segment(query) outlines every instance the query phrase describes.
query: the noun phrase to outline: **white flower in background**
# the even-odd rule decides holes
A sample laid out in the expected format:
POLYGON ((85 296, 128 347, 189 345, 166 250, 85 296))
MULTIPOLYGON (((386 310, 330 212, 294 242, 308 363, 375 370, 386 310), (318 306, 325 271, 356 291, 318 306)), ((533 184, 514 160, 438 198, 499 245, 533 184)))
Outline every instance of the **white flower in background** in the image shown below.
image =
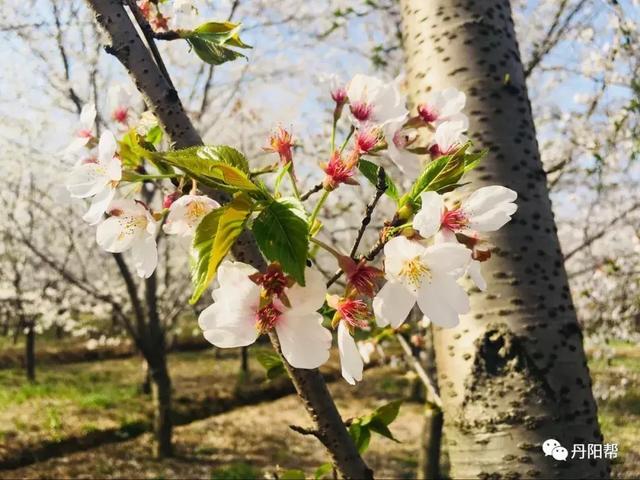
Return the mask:
POLYGON ((261 287, 248 278, 258 271, 245 263, 226 261, 220 265, 217 275, 219 287, 212 292, 214 303, 205 309, 199 316, 199 324, 207 340, 220 348, 232 348, 250 345, 255 342, 259 334, 274 328, 278 337, 284 357, 293 367, 309 369, 316 368, 328 361, 332 338, 331 332, 322 326, 322 315, 317 312, 324 302, 326 293, 326 288, 323 276, 317 270, 307 269, 305 273, 305 287, 296 284, 289 288, 284 288, 284 292, 291 306, 287 307, 277 298, 261 307, 261 287))
MULTIPOLYGON (((455 234, 460 233, 477 240, 479 232, 489 232, 496 231, 510 221, 511 217, 517 210, 517 206, 514 202, 517 198, 517 192, 502 186, 496 186, 481 187, 475 191, 456 208, 451 210, 446 208, 443 196, 435 192, 425 192, 421 194, 422 207, 414 217, 413 226, 423 237, 427 238, 435 235, 435 242, 457 242, 455 234)), ((480 290, 485 290, 487 285, 481 273, 481 262, 472 259, 467 270, 468 275, 480 290)))
POLYGON ((361 357, 365 364, 371 363, 371 357, 376 350, 376 344, 371 341, 357 341, 357 347, 361 357))
POLYGON ((423 192, 420 197, 422 202, 421 208, 416 214, 413 221, 413 228, 417 230, 421 236, 427 238, 439 233, 437 240, 444 240, 455 241, 455 234, 460 233, 470 236, 475 236, 479 232, 492 232, 498 230, 508 222, 517 209, 517 205, 513 202, 517 199, 517 192, 502 186, 495 185, 480 188, 462 201, 459 207, 451 210, 446 208, 443 196, 435 192, 423 192))
POLYGON ((122 175, 121 161, 116 157, 117 143, 111 132, 106 131, 100 136, 97 159, 87 160, 75 166, 70 173, 65 185, 73 198, 93 198, 91 205, 83 219, 92 225, 98 223, 114 197, 116 189, 122 175))
POLYGON ((170 207, 168 217, 163 227, 164 233, 185 236, 193 235, 197 226, 204 217, 215 208, 219 208, 220 204, 214 200, 206 196, 194 195, 184 195, 173 202, 170 207))
POLYGON ((437 157, 452 154, 466 142, 467 138, 464 134, 464 131, 466 131, 467 127, 463 121, 448 121, 440 124, 436 129, 434 136, 434 141, 430 148, 430 152, 433 157, 437 157))
POLYGON ((392 161, 399 167, 401 171, 412 179, 417 177, 422 170, 422 166, 420 156, 409 151, 407 147, 411 145, 415 139, 415 133, 402 128, 405 122, 405 118, 387 123, 383 128, 383 132, 387 143, 387 153, 392 161))
POLYGON ((91 140, 95 138, 94 130, 95 124, 95 119, 97 114, 95 106, 93 103, 84 105, 81 111, 78 126, 76 130, 74 140, 63 150, 62 154, 65 155, 72 154, 79 151, 85 147, 91 140))
POLYGON ((147 208, 140 202, 129 199, 115 199, 109 206, 107 212, 110 216, 97 226, 96 238, 98 245, 108 252, 115 253, 120 253, 131 250, 133 260, 137 275, 143 278, 149 278, 153 273, 157 265, 158 258, 156 240, 157 223, 147 208))
POLYGON ((402 120, 406 118, 408 112, 405 106, 405 101, 394 82, 386 83, 377 78, 358 74, 352 78, 346 89, 349 102, 351 120, 355 127, 368 124, 381 126, 389 122, 402 120))
POLYGON ((418 105, 418 114, 425 122, 437 126, 447 121, 462 121, 465 131, 468 127, 468 118, 462 112, 466 102, 466 97, 464 93, 452 87, 441 91, 431 93, 427 98, 426 102, 418 105))
POLYGON ((134 94, 129 84, 118 84, 113 86, 109 89, 108 96, 108 100, 109 110, 112 120, 126 128, 130 123, 134 123, 133 114, 134 114, 133 110, 135 98, 134 94))
POLYGON ((460 244, 444 243, 426 247, 420 243, 401 236, 390 240, 384 247, 385 259, 385 275, 388 280, 373 300, 373 309, 379 326, 391 326, 396 329, 405 321, 416 301, 420 309, 434 324, 447 328, 456 326, 459 322, 459 315, 469 312, 469 301, 466 293, 456 280, 465 270, 470 260, 470 251, 460 244))

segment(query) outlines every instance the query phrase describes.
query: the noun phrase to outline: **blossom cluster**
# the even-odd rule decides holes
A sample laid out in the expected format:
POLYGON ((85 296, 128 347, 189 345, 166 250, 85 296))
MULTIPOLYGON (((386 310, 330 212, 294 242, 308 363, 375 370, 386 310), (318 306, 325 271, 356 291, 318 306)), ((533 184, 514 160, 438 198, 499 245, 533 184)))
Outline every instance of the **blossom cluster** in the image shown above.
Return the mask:
POLYGON ((252 179, 247 160, 230 147, 219 146, 163 153, 151 132, 159 128, 150 114, 136 115, 131 101, 119 95, 111 117, 124 133, 119 143, 109 130, 95 136, 95 107, 88 106, 82 111, 78 135, 67 150, 80 157, 65 183, 72 197, 92 200, 83 220, 96 227, 96 241, 107 253, 130 252, 138 276, 149 278, 158 266, 157 237, 160 233, 193 239, 192 251, 197 293, 202 291, 215 276, 217 284, 212 293, 213 303, 201 312, 198 323, 208 341, 220 348, 244 347, 254 343, 261 334, 275 332, 284 358, 295 368, 316 369, 329 359, 334 328, 344 377, 351 385, 362 379, 365 358, 371 354, 371 344, 358 344, 355 338, 370 335, 375 329, 400 328, 416 304, 426 319, 444 328, 457 326, 460 315, 469 312, 469 297, 459 281, 467 274, 480 290, 487 287, 479 265, 490 258, 490 249, 482 234, 500 229, 516 211, 516 192, 499 185, 482 187, 455 204, 448 201, 444 193, 456 188, 462 173, 473 166, 479 155, 468 154, 469 143, 465 135, 469 122, 463 111, 466 95, 452 88, 432 94, 410 112, 399 81, 388 82, 357 74, 345 86, 334 81, 330 94, 334 103, 333 128, 327 162, 320 165, 325 177, 319 186, 322 193, 309 215, 304 204, 311 195, 301 196, 294 168, 295 138, 281 127, 271 136, 265 151, 277 154, 279 160, 271 171, 279 170, 274 193, 252 179), (395 192, 396 214, 380 233, 377 252, 383 252, 382 269, 372 263, 374 256, 347 255, 315 238, 322 225, 317 214, 330 193, 344 185, 357 185, 365 160, 378 169, 385 191, 392 181, 382 166, 390 158, 413 184, 403 196, 395 192), (251 228, 265 257, 271 262, 264 273, 242 262, 224 259, 243 228, 251 228), (332 254, 346 279, 343 291, 329 291, 330 284, 309 259, 309 242, 332 254), (236 192, 230 205, 221 205, 199 191, 198 182, 236 192), (145 183, 151 182, 169 191, 160 207, 154 210, 145 183), (351 131, 339 148, 335 141, 337 123, 346 116, 351 131), (290 177, 294 197, 283 197, 278 190, 284 173, 290 177), (274 221, 292 230, 279 233, 269 230, 274 221), (441 176, 428 174, 436 167, 441 176))

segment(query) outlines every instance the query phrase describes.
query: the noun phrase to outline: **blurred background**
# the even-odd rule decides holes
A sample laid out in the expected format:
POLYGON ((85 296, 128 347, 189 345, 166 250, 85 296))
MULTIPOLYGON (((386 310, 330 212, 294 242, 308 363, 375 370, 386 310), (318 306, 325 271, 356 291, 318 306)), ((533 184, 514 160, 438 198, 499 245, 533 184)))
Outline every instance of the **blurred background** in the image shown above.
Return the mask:
MULTIPOLYGON (((79 127, 79 113, 86 103, 96 103, 99 128, 114 128, 113 108, 125 101, 133 117, 145 108, 120 64, 103 50, 90 12, 81 0, 3 0, 0 5, 0 171, 4 184, 1 190, 0 241, 0 477, 140 477, 275 478, 291 467, 311 472, 328 460, 316 439, 301 436, 288 428, 308 421, 288 381, 276 372, 266 377, 270 346, 261 344, 244 351, 218 351, 203 341, 195 319, 203 305, 189 306, 188 244, 174 240, 161 243, 162 264, 157 285, 158 306, 166 334, 169 367, 174 393, 176 459, 153 460, 149 430, 153 408, 145 365, 118 318, 132 313, 131 298, 118 263, 95 245, 94 230, 80 220, 85 205, 70 202, 61 186, 66 172, 78 160, 63 153, 79 127)), ((573 296, 583 330, 605 442, 620 445, 613 475, 619 478, 640 477, 640 278, 639 116, 640 108, 640 7, 637 0, 519 0, 512 3, 535 121, 573 296)), ((202 19, 242 21, 242 39, 253 46, 247 59, 212 68, 197 59, 183 42, 159 42, 159 47, 185 107, 207 143, 232 145, 245 153, 255 169, 275 161, 262 150, 275 126, 290 128, 296 140, 295 165, 307 188, 318 182, 333 108, 327 78, 335 74, 345 82, 357 72, 391 79, 403 73, 398 4, 392 0, 195 1, 202 19)), ((324 369, 344 418, 361 414, 391 400, 406 399, 392 428, 399 443, 376 436, 366 456, 379 477, 415 478, 423 448, 424 392, 398 344, 381 342, 362 383, 353 388, 341 380, 336 357, 324 369)), ((368 196, 343 188, 321 212, 331 229, 323 234, 347 249, 352 242, 368 196)), ((194 27, 192 15, 170 14, 171 28, 194 27)), ((382 205, 372 223, 379 226, 392 207, 382 205)), ((319 263, 330 277, 336 265, 320 256, 319 263)))

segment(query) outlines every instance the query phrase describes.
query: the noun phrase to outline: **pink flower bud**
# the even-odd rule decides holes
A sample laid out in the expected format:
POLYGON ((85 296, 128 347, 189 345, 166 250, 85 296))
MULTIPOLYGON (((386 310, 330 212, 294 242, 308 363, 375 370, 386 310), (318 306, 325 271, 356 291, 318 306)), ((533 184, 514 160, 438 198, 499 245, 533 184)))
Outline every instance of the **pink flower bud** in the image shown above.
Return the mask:
POLYGON ((174 192, 166 196, 163 201, 163 208, 167 209, 170 208, 174 201, 175 201, 183 194, 179 191, 174 191, 174 192))

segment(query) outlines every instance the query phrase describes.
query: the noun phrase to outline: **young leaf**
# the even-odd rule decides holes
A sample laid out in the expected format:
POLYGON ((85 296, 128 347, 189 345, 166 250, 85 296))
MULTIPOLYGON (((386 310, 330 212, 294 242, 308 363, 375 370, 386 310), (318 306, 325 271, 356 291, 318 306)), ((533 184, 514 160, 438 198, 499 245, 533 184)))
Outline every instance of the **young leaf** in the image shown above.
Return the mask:
POLYGON ((190 300, 192 304, 196 302, 213 279, 219 265, 231 248, 233 244, 244 228, 245 223, 253 208, 253 201, 245 194, 239 194, 228 204, 223 207, 213 210, 203 218, 196 229, 192 245, 193 264, 192 269, 192 279, 194 287, 194 291, 190 300))
POLYGON ((180 31, 181 37, 185 39, 203 61, 213 65, 219 65, 236 59, 241 57, 246 58, 243 54, 228 47, 243 48, 252 48, 240 40, 238 33, 241 25, 228 22, 209 22, 199 26, 195 29, 190 31, 180 31))
POLYGON ((330 463, 325 463, 316 469, 314 474, 315 480, 321 480, 325 478, 328 474, 332 472, 334 466, 330 463))
POLYGON ((257 360, 262 366, 265 369, 267 378, 271 380, 286 373, 285 367, 281 359, 275 352, 269 351, 264 351, 260 350, 256 355, 257 360))
POLYGON ((283 480, 305 480, 305 474, 302 470, 293 469, 289 470, 283 471, 279 478, 283 480))
POLYGON ((368 448, 370 441, 371 434, 369 428, 360 424, 359 419, 354 419, 349 427, 349 433, 353 440, 355 445, 357 448, 359 453, 363 453, 368 448))
POLYGON ((379 170, 382 170, 385 179, 386 187, 385 193, 397 203, 399 198, 399 196, 397 188, 391 179, 386 173, 383 168, 369 161, 361 159, 359 162, 358 167, 361 172, 369 181, 372 185, 377 186, 378 182, 378 174, 379 170))
POLYGON ((263 210, 253 222, 252 230, 259 246, 265 257, 271 261, 278 261, 282 267, 283 271, 291 275, 299 284, 304 286, 304 274, 309 244, 309 230, 306 213, 301 203, 293 198, 282 198, 272 201, 265 206, 263 210))
POLYGON ((258 187, 247 177, 248 166, 241 160, 241 154, 230 147, 222 146, 202 146, 166 152, 152 155, 160 158, 165 162, 180 169, 203 184, 228 190, 258 191, 258 187))

